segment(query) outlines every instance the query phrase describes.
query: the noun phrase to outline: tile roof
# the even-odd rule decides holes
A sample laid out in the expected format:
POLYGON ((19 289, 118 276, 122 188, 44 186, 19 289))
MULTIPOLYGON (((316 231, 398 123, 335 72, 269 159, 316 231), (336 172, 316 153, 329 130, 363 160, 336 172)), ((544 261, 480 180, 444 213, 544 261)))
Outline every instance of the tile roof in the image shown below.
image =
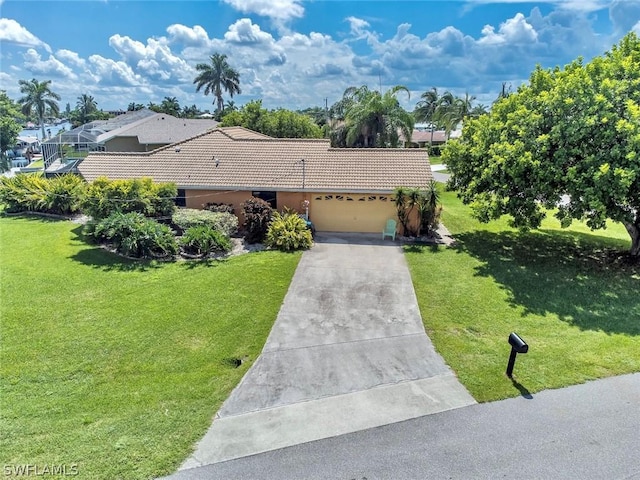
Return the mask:
POLYGON ((303 158, 304 162, 304 186, 306 191, 365 192, 388 192, 399 186, 424 186, 433 178, 426 151, 418 149, 332 149, 327 139, 281 139, 252 137, 248 131, 232 127, 216 129, 187 140, 146 153, 92 153, 84 159, 77 169, 90 182, 101 176, 116 179, 150 177, 159 182, 174 182, 181 188, 197 188, 225 190, 277 190, 300 191, 303 186, 303 158))
MULTIPOLYGON (((446 140, 446 131, 437 130, 433 132, 433 139, 431 133, 431 131, 413 130, 412 134, 411 141, 415 143, 428 143, 432 141, 432 139, 434 143, 444 143, 446 140)), ((400 131, 400 138, 405 142, 404 136, 400 131)))

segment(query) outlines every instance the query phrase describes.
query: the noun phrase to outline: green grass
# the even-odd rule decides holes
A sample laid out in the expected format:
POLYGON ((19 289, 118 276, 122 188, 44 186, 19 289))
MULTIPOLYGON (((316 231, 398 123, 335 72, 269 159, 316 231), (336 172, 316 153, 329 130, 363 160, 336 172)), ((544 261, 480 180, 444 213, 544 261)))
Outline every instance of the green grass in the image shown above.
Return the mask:
POLYGON ((30 168, 44 168, 44 162, 42 159, 31 162, 28 166, 30 168))
POLYGON ((80 239, 80 227, 69 222, 14 217, 0 219, 1 300, 0 395, 0 464, 78 464, 79 478, 106 479, 139 479, 171 473, 189 455, 192 448, 210 425, 212 417, 260 352, 276 316, 301 255, 267 252, 243 255, 223 261, 192 263, 132 263, 85 243, 80 239), (247 356, 249 361, 236 368, 233 359, 247 356))
POLYGON ((429 161, 431 165, 439 165, 443 163, 440 156, 436 155, 429 155, 429 161))
POLYGON ((469 210, 450 191, 442 194, 444 207, 443 221, 459 242, 454 248, 405 247, 425 326, 437 349, 477 400, 487 401, 580 383, 607 376, 640 371, 640 265, 624 255, 630 244, 629 238, 622 225, 612 225, 607 230, 591 232, 585 225, 575 224, 570 230, 563 230, 555 219, 547 219, 538 232, 521 233, 508 227, 506 219, 483 225, 472 219, 469 210), (504 374, 510 348, 506 339, 511 331, 517 331, 530 345, 529 353, 517 357, 513 383, 504 374))

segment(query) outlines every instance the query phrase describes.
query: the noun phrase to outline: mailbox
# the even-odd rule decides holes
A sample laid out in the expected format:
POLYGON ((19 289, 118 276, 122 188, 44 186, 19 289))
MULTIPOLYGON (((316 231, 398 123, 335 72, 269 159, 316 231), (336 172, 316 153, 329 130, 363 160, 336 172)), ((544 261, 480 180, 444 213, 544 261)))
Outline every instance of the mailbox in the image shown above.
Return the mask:
POLYGON ((528 353, 528 346, 524 340, 518 335, 513 331, 509 336, 508 342, 517 353, 528 353))
POLYGON ((506 375, 510 378, 512 378, 513 369, 515 364, 516 357, 518 353, 528 353, 528 346, 526 342, 518 335, 513 331, 509 336, 508 341, 511 346, 511 351, 506 372, 506 375))

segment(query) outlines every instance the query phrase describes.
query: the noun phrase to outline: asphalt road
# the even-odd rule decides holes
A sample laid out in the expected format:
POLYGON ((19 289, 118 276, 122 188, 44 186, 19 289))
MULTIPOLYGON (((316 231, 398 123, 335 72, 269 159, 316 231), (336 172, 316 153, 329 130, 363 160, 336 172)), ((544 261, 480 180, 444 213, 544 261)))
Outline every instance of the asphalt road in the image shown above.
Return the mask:
POLYGON ((182 471, 170 477, 175 480, 220 479, 331 479, 358 480, 391 479, 488 479, 507 478, 530 479, 640 479, 640 373, 615 377, 563 389, 546 391, 530 396, 522 385, 523 396, 498 402, 474 405, 367 430, 299 445, 239 459, 182 471))

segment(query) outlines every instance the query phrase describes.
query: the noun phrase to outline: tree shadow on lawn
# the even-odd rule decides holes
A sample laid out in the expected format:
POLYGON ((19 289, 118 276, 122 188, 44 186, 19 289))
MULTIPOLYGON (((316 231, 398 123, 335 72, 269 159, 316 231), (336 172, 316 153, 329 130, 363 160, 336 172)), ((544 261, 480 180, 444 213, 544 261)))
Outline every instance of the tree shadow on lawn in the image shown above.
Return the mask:
POLYGON ((621 333, 640 336, 640 262, 624 254, 624 242, 582 233, 541 230, 527 233, 474 231, 456 235, 458 251, 467 253, 483 263, 476 268, 476 275, 494 278, 509 294, 509 301, 512 306, 524 308, 524 314, 555 314, 562 320, 581 329, 600 330, 609 333, 621 333))

